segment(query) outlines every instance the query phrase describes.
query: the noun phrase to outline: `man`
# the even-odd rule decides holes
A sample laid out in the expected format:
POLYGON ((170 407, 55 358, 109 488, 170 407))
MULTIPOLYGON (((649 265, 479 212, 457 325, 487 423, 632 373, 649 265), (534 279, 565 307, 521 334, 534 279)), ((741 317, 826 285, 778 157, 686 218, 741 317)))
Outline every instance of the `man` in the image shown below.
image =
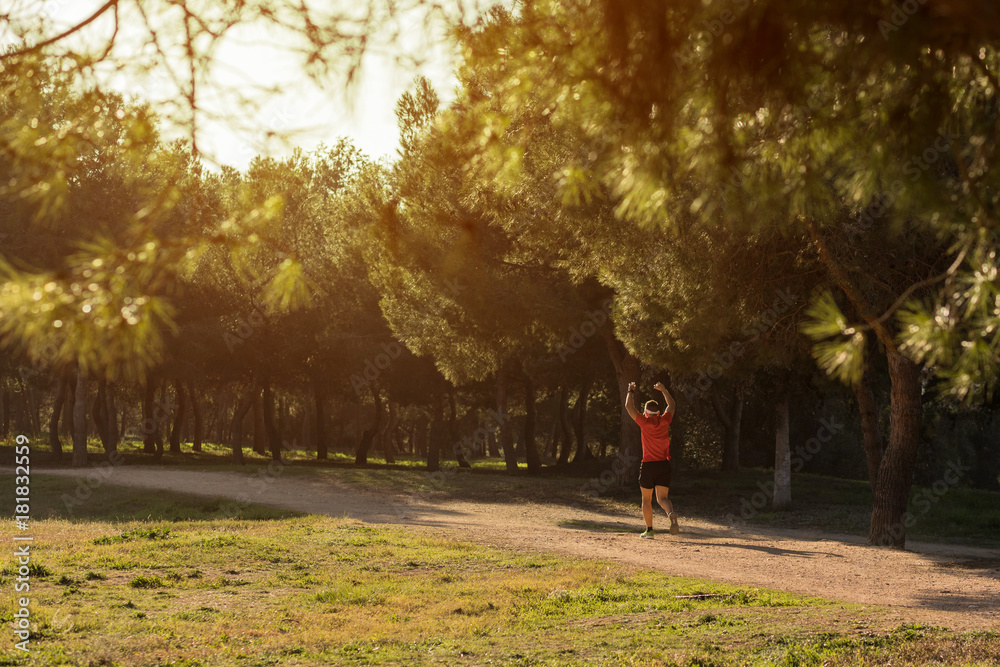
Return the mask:
POLYGON ((671 478, 669 427, 675 411, 676 403, 664 385, 658 381, 653 387, 662 393, 666 407, 662 414, 658 410, 658 403, 653 399, 646 403, 642 415, 636 409, 634 399, 636 383, 632 382, 628 385, 625 407, 628 413, 641 429, 641 439, 643 456, 640 468, 639 481, 642 498, 642 511, 646 529, 640 537, 653 539, 653 518, 652 497, 655 489, 657 502, 667 514, 671 522, 670 533, 676 535, 679 531, 677 517, 668 495, 671 478))

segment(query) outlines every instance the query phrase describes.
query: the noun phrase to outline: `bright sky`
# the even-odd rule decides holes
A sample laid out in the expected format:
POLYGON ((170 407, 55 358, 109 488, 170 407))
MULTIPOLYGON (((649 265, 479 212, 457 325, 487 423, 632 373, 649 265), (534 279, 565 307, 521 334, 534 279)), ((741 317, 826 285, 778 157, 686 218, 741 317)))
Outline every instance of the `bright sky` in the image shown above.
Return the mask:
POLYGON ((200 146, 207 154, 215 154, 220 163, 242 168, 257 154, 285 155, 295 146, 310 149, 323 142, 329 144, 342 136, 348 137, 369 156, 395 158, 399 137, 394 110, 396 101, 407 90, 413 87, 414 77, 419 74, 429 78, 443 99, 451 99, 455 83, 452 71, 453 59, 443 46, 424 55, 426 62, 417 67, 396 62, 390 55, 373 53, 366 56, 353 88, 347 89, 337 83, 322 87, 297 72, 293 65, 282 65, 280 58, 269 57, 265 51, 239 47, 226 54, 227 59, 236 54, 240 65, 235 74, 220 76, 225 86, 239 86, 242 78, 249 74, 257 83, 281 85, 285 90, 281 94, 263 97, 260 111, 247 117, 237 109, 226 122, 215 122, 201 131, 200 146))
MULTIPOLYGON (((279 156, 289 153, 294 145, 308 150, 323 142, 330 144, 344 135, 370 156, 394 158, 399 144, 394 111, 395 102, 403 92, 411 88, 416 74, 427 76, 443 99, 450 100, 454 86, 454 49, 440 33, 444 30, 429 31, 427 23, 413 13, 398 19, 398 40, 374 40, 353 86, 348 90, 341 81, 319 85, 304 74, 298 61, 283 44, 275 44, 275 35, 258 26, 241 28, 225 41, 216 54, 217 64, 213 71, 213 85, 200 90, 200 103, 208 113, 199 120, 198 143, 209 164, 226 164, 243 169, 256 154, 279 156), (281 87, 280 95, 264 95, 262 88, 281 87), (397 59, 417 59, 420 64, 400 63, 397 59), (247 105, 239 96, 251 99, 255 103, 247 105)), ((142 59, 140 45, 149 35, 136 29, 142 18, 123 1, 118 42, 113 58, 124 66, 106 79, 112 88, 147 99, 166 117, 183 109, 169 75, 163 71, 142 72, 129 65, 142 59)), ((50 35, 91 15, 105 0, 15 0, 14 4, 25 17, 45 17, 50 35)), ((97 21, 72 38, 99 45, 110 32, 111 22, 97 21)), ((178 129, 164 131, 177 137, 178 129)))

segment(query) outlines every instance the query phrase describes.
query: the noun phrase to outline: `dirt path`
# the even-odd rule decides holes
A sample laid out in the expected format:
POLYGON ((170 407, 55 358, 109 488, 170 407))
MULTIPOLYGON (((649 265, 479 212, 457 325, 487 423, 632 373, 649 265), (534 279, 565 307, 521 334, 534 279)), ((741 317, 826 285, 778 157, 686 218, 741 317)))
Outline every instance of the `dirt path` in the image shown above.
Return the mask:
MULTIPOLYGON (((549 551, 582 557, 606 559, 659 570, 667 574, 705 578, 746 585, 766 587, 842 601, 888 606, 887 622, 921 622, 960 630, 983 629, 1000 630, 1000 553, 992 549, 912 542, 904 552, 867 547, 860 538, 800 531, 752 531, 700 520, 681 520, 682 532, 674 537, 664 533, 651 541, 638 538, 639 517, 600 513, 557 505, 521 505, 499 502, 430 501, 366 492, 350 486, 299 476, 279 476, 266 483, 251 474, 228 472, 199 472, 137 466, 116 468, 110 484, 164 490, 215 497, 224 496, 297 511, 358 519, 366 522, 404 525, 497 546, 549 551), (572 520, 578 528, 560 525, 572 520)), ((87 470, 45 470, 45 475, 86 476, 87 470)), ((666 528, 666 520, 660 513, 657 524, 666 528)))

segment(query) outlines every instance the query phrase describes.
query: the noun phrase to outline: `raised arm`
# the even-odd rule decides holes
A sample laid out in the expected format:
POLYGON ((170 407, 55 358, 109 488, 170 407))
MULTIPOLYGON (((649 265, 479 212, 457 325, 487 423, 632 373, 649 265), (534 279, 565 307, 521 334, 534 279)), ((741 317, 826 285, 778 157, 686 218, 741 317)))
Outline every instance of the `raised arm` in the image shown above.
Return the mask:
POLYGON ((625 409, 633 420, 635 420, 639 414, 635 406, 634 397, 636 386, 636 382, 632 382, 628 385, 625 403, 625 409))
POLYGON ((663 395, 665 402, 665 413, 673 414, 675 412, 676 402, 667 389, 661 382, 657 382, 654 386, 654 388, 660 391, 663 395))

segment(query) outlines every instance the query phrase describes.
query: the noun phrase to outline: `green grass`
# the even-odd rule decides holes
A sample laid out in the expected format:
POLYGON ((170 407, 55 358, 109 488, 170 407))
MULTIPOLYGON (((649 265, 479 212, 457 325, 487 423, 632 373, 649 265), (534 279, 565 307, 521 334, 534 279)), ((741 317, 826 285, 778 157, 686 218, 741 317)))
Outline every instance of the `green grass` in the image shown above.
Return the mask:
MULTIPOLYGON (((842 604, 774 591, 670 576, 613 563, 484 547, 408 530, 324 517, 296 515, 247 506, 243 518, 219 515, 216 502, 172 493, 143 494, 105 484, 68 520, 55 512, 33 524, 35 567, 32 583, 33 650, 27 657, 4 653, 0 665, 366 665, 628 665, 838 665, 925 664, 988 664, 1000 654, 998 633, 957 633, 919 626, 896 626, 880 608, 842 604), (130 511, 107 507, 124 499, 130 511), (680 598, 701 593, 715 597, 680 598)), ((70 492, 75 480, 34 475, 33 485, 49 484, 46 494, 32 493, 40 503, 48 493, 70 492)), ((0 575, 0 587, 12 587, 15 570, 9 566, 0 575)), ((3 596, 2 621, 12 621, 11 596, 3 596)), ((0 492, 9 495, 11 480, 7 477, 0 492)))

